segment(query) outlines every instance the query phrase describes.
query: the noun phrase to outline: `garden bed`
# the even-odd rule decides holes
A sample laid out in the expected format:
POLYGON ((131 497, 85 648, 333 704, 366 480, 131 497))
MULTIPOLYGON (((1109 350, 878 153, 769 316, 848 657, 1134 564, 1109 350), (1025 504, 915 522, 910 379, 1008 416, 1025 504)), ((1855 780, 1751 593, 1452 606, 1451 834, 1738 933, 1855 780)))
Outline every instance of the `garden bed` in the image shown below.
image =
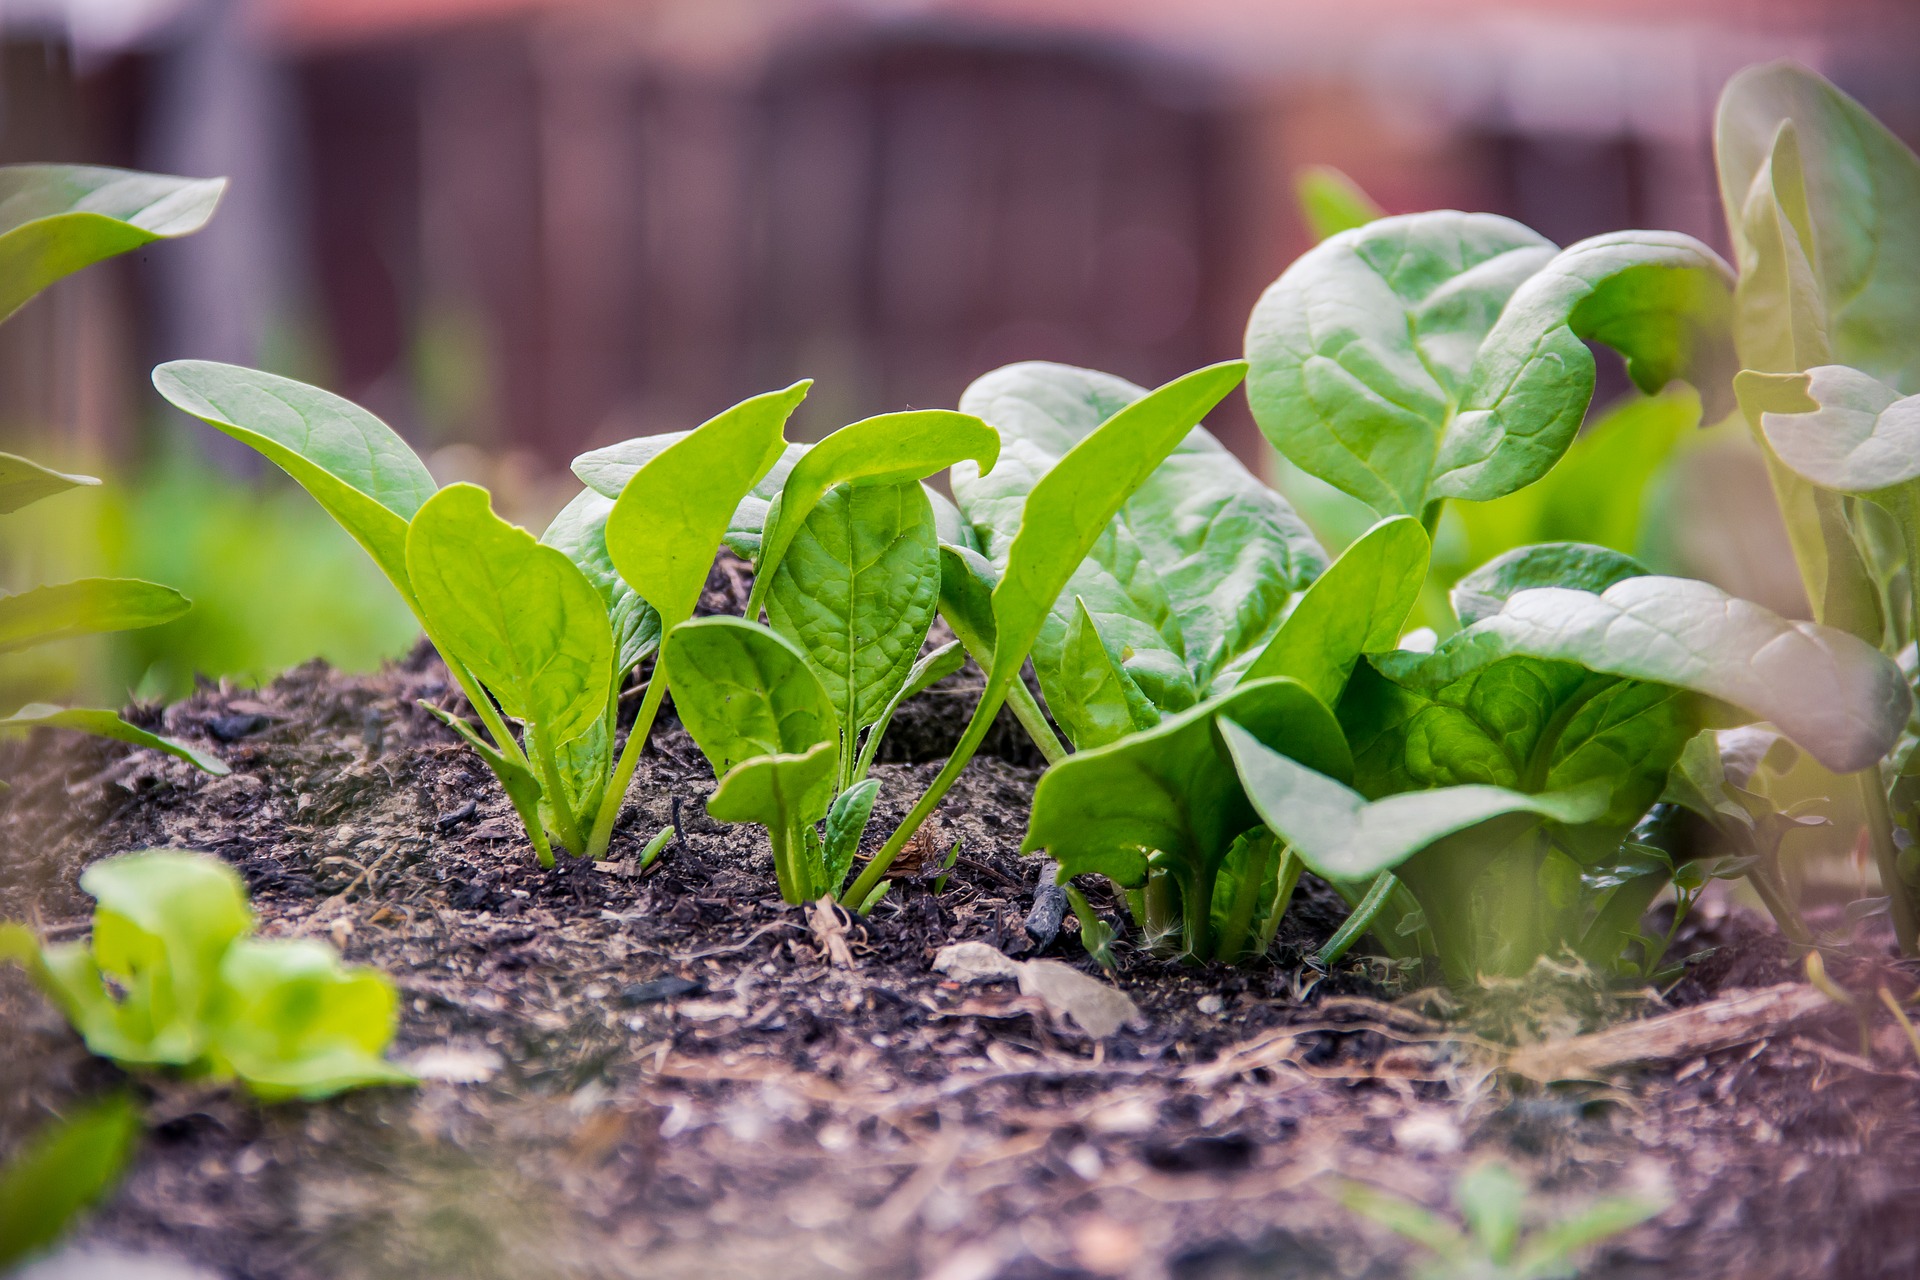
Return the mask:
MULTIPOLYGON (((712 772, 677 724, 655 731, 607 863, 542 872, 485 766, 414 703, 458 698, 428 651, 374 678, 303 667, 260 691, 209 689, 153 718, 232 764, 226 779, 100 740, 45 740, 8 762, 16 788, 0 806, 0 914, 72 938, 89 916, 77 873, 97 857, 155 845, 208 849, 240 868, 267 934, 325 936, 394 977, 404 997, 398 1052, 453 1080, 272 1109, 190 1082, 151 1084, 148 1138, 122 1190, 82 1237, 176 1254, 234 1277, 830 1277, 1293 1277, 1398 1275, 1412 1254, 1322 1194, 1331 1170, 1441 1206, 1458 1168, 1495 1153, 1539 1181, 1535 1208, 1549 1217, 1610 1191, 1670 1187, 1670 1210, 1607 1246, 1593 1275, 1709 1277, 1912 1276, 1920 1265, 1910 1206, 1920 1179, 1920 1073, 1897 1041, 1864 1060, 1852 1020, 1812 1018, 1709 1055, 1685 1055, 1600 1084, 1509 1086, 1481 1053, 1403 1003, 1360 962, 1322 978, 1303 959, 1338 924, 1337 901, 1310 883, 1268 963, 1198 971, 1123 948, 1118 982, 1140 1005, 1139 1022, 1098 1043, 1007 983, 959 984, 930 969, 940 946, 972 939, 1031 957, 1025 929, 1039 866, 1017 852, 1037 768, 1016 729, 997 734, 941 808, 942 831, 965 849, 941 894, 925 879, 899 882, 871 918, 845 928, 850 967, 831 958, 836 928, 778 901, 764 833, 706 819, 712 772), (678 806, 684 836, 642 875, 631 860, 678 806)), ((16 970, 0 971, 0 1151, 73 1102, 117 1083, 16 970)), ((1715 947, 1666 998, 1690 1006, 1795 976, 1769 925, 1710 903, 1681 939, 1682 954, 1715 947)), ((980 678, 971 668, 911 703, 882 766, 882 813, 897 819, 963 721, 980 678)), ((1069 929, 1045 954, 1096 973, 1069 929)))

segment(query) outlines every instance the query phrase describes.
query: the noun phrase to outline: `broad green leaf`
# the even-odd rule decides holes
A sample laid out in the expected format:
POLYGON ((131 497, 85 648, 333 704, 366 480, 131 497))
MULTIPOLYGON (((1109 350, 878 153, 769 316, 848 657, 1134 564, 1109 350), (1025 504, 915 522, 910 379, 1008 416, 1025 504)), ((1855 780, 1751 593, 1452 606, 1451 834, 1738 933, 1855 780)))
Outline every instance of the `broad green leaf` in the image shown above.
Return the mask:
POLYGON ((136 579, 89 578, 35 588, 18 594, 0 596, 0 654, 88 634, 136 629, 161 625, 185 614, 191 605, 187 598, 171 588, 136 579))
POLYGON ((206 224, 227 184, 225 179, 189 179, 101 167, 36 164, 0 167, 0 320, 5 319, 39 291, 60 278, 106 258, 136 249, 157 239, 191 234, 206 224))
POLYGON ((783 456, 783 425, 812 384, 803 381, 784 390, 756 396, 724 412, 650 457, 622 487, 606 525, 606 542, 615 567, 631 587, 659 612, 665 630, 691 617, 735 509, 783 456))
POLYGON ((1796 391, 1808 399, 1810 412, 1763 412, 1761 420, 1767 441, 1781 461, 1804 478, 1829 490, 1869 497, 1904 508, 1905 499, 1898 493, 1920 478, 1920 395, 1906 396, 1872 376, 1844 366, 1824 364, 1799 375, 1779 379, 1783 401, 1796 391))
POLYGON ((1222 858, 1212 899, 1211 927, 1214 939, 1214 958, 1227 964, 1264 955, 1270 947, 1278 922, 1297 882, 1297 871, 1283 883, 1283 863, 1298 869, 1298 859, 1289 860, 1285 848, 1264 828, 1241 833, 1222 858))
POLYGON ((1499 612, 1506 601, 1517 591, 1539 587, 1565 587, 1597 594, 1623 579, 1645 575, 1650 571, 1631 557, 1606 547, 1574 542, 1550 542, 1520 547, 1494 559, 1457 581, 1451 593, 1452 605, 1462 625, 1467 627, 1499 612))
POLYGON ((1308 229, 1315 241, 1322 241, 1338 233, 1363 226, 1384 216, 1384 212, 1353 179, 1339 169, 1324 164, 1302 167, 1296 174, 1294 183, 1296 200, 1308 229))
POLYGON ((829 811, 837 765, 837 749, 834 743, 821 742, 803 754, 761 755, 732 767, 723 777, 706 807, 709 814, 722 822, 756 822, 768 828, 780 889, 785 900, 796 905, 830 892, 824 855, 817 847, 812 825, 829 811))
POLYGON ((1434 692, 1503 658, 1517 655, 1575 664, 1589 671, 1673 686, 1708 695, 1769 721, 1828 768, 1843 774, 1872 766, 1893 746, 1913 704, 1903 677, 1893 662, 1854 636, 1818 624, 1788 620, 1703 582, 1650 575, 1620 580, 1600 594, 1556 587, 1522 590, 1510 597, 1501 611, 1452 636, 1432 655, 1387 654, 1398 666, 1391 677, 1423 692, 1434 692))
POLYGON ((869 778, 858 782, 835 798, 826 817, 826 832, 823 842, 825 870, 825 892, 837 894, 846 879, 869 821, 880 787, 879 780, 869 778))
POLYGON ((1378 523, 1352 545, 1303 593, 1272 639, 1246 669, 1244 680, 1286 675, 1300 681, 1325 704, 1335 705, 1360 655, 1393 648, 1426 578, 1430 545, 1421 523, 1409 517, 1393 517, 1378 523))
POLYGON ((504 710, 557 747, 585 734, 606 713, 612 676, 613 638, 604 601, 579 568, 559 550, 538 543, 530 533, 495 516, 486 490, 462 482, 439 491, 416 513, 407 536, 407 569, 423 615, 435 632, 498 698, 504 710))
MULTIPOLYGON (((1168 424, 1186 421, 1190 429, 1135 486, 1103 529, 1079 528, 1080 540, 1093 535, 1050 604, 1032 648, 1036 671, 1051 702, 1071 696, 1057 690, 1063 646, 1080 597, 1107 641, 1125 654, 1127 672, 1160 710, 1179 710, 1208 695, 1218 677, 1269 639, 1291 597, 1323 569, 1325 554, 1282 497, 1259 481, 1190 416, 1177 409, 1168 424)), ((980 533, 987 558, 1003 575, 1032 510, 1029 500, 1074 448, 1118 414, 1141 414, 1132 430, 1175 407, 1173 388, 1213 388, 1224 367, 1201 372, 1152 394, 1111 375, 1037 362, 1009 366, 976 380, 960 403, 1001 431, 1001 462, 989 476, 963 463, 954 467, 953 490, 968 521, 980 533)))
POLYGON ((1062 878, 1096 872, 1127 888, 1144 882, 1150 854, 1165 854, 1183 889, 1208 898, 1219 863, 1236 837, 1259 823, 1217 739, 1215 719, 1230 716, 1270 745, 1301 757, 1318 769, 1344 776, 1350 770, 1346 747, 1332 714, 1303 686, 1289 679, 1247 681, 1231 692, 1167 719, 1154 728, 1073 756, 1049 769, 1037 784, 1023 853, 1045 851, 1060 864, 1062 878))
POLYGON ((833 744, 836 765, 841 728, 828 693, 800 650, 787 639, 764 627, 736 617, 715 615, 683 623, 669 632, 664 658, 675 673, 674 698, 680 718, 713 767, 717 779, 742 762, 758 756, 806 754, 817 744, 833 744))
POLYGON ((963 460, 973 461, 982 472, 991 472, 999 453, 1000 439, 993 429, 969 414, 937 409, 881 415, 845 426, 809 449, 794 465, 781 489, 755 565, 754 597, 745 613, 754 619, 765 581, 771 583, 788 549, 823 497, 840 484, 897 486, 922 480, 963 460))
POLYGON ((1766 372, 1792 372, 1829 362, 1832 356, 1828 299, 1823 289, 1797 128, 1791 120, 1782 120, 1760 168, 1753 174, 1742 205, 1729 205, 1727 211, 1733 227, 1740 274, 1736 290, 1733 332, 1744 366, 1766 372))
POLYGON ((943 542, 939 549, 941 560, 941 591, 939 611, 969 653, 981 664, 989 663, 995 646, 996 630, 993 617, 992 593, 999 580, 998 570, 977 551, 943 542))
POLYGON ((1490 215, 1443 212, 1387 217, 1332 237, 1297 259, 1256 303, 1247 332, 1249 405, 1267 438, 1296 465, 1386 514, 1420 515, 1428 501, 1432 472, 1443 434, 1467 389, 1477 354, 1513 293, 1555 255, 1553 244, 1512 220, 1490 215))
POLYGON ((1628 374, 1643 393, 1654 394, 1675 379, 1686 379, 1700 390, 1707 420, 1717 420, 1732 408, 1730 381, 1736 369, 1728 335, 1734 277, 1727 265, 1703 243, 1674 232, 1632 231, 1592 237, 1567 248, 1516 289, 1482 343, 1454 417, 1441 438, 1428 489, 1429 495, 1477 500, 1501 497, 1545 476, 1572 443, 1592 398, 1596 368, 1587 341, 1603 343, 1624 356, 1628 374))
MULTIPOLYGON (((758 559, 766 519, 794 465, 814 446, 802 443, 788 443, 767 473, 754 484, 736 506, 721 541, 737 556, 750 561, 758 559)), ((692 432, 683 431, 637 438, 578 456, 573 463, 574 474, 592 490, 609 499, 617 499, 628 480, 663 450, 686 439, 692 432)))
POLYGON ((349 1089, 380 1084, 411 1084, 415 1077, 382 1059, 397 1024, 398 996, 391 982, 374 969, 344 966, 333 948, 314 939, 241 939, 229 946, 220 964, 221 988, 210 1055, 215 1073, 237 1075, 253 1094, 267 1100, 325 1098, 349 1089))
POLYGON ((76 487, 100 485, 100 481, 93 477, 54 471, 30 460, 10 453, 0 452, 0 515, 9 514, 42 499, 76 487))
POLYGON ((1387 514, 1419 515, 1437 497, 1490 500, 1545 475, 1572 441, 1591 398, 1595 370, 1585 339, 1620 349, 1642 389, 1656 390, 1672 377, 1685 377, 1716 398, 1733 368, 1723 339, 1732 275, 1709 249, 1687 237, 1652 231, 1594 237, 1562 251, 1516 222, 1490 215, 1438 212, 1382 219, 1331 238, 1298 259, 1260 299, 1248 327, 1249 399, 1264 433, 1293 463, 1387 514))
POLYGON ((877 721, 905 681, 935 616, 941 583, 941 561, 930 503, 918 481, 838 486, 818 500, 790 536, 765 598, 772 628, 802 650, 824 686, 849 736, 877 721))
POLYGON ((542 535, 541 542, 562 552, 587 576, 607 607, 614 636, 616 673, 625 674, 657 649, 660 641, 660 616, 617 574, 606 546, 605 525, 614 501, 588 488, 574 498, 554 519, 542 535))
POLYGON ((0 732, 44 727, 69 730, 124 742, 177 757, 210 774, 223 777, 231 771, 219 758, 178 741, 149 732, 128 723, 112 710, 86 708, 63 708, 34 702, 23 706, 9 716, 0 719, 0 732))
POLYGON ((253 927, 240 879, 229 866, 205 854, 164 850, 129 854, 92 864, 80 877, 81 888, 97 899, 92 940, 45 947, 32 969, 37 980, 59 1004, 94 1053, 131 1065, 191 1065, 207 1048, 209 1014, 217 994, 220 961, 229 946, 253 927))
POLYGON ((55 1243, 81 1211, 105 1197, 119 1178, 138 1141, 141 1129, 140 1116, 127 1096, 117 1096, 76 1111, 41 1128, 0 1171, 0 1270, 6 1270, 55 1243))
POLYGON ((1317 874, 1339 881, 1362 881, 1397 866, 1443 837, 1505 815, 1524 814, 1561 823, 1577 824, 1598 819, 1608 806, 1604 787, 1530 795, 1495 786, 1465 785, 1405 793, 1371 801, 1334 779, 1302 765, 1262 743, 1258 736, 1229 719, 1219 726, 1250 801, 1262 818, 1317 874))
POLYGON ((1079 751, 1101 746, 1158 723, 1161 715, 1123 667, 1123 654, 1107 643, 1082 599, 1075 597, 1076 612, 1068 628, 1048 706, 1079 751))
POLYGON ((407 574, 407 524, 435 490, 435 482, 409 446, 378 418, 348 400, 311 386, 255 370, 203 361, 174 361, 154 369, 153 384, 168 401, 263 454, 305 488, 366 550, 411 605, 414 598, 407 574))
MULTIPOLYGON (((1858 104, 1812 71, 1780 61, 1741 72, 1723 90, 1716 119, 1715 140, 1720 186, 1743 273, 1755 250, 1740 212, 1774 152, 1782 122, 1792 121, 1804 170, 1804 195, 1819 286, 1825 305, 1832 361, 1856 367, 1906 393, 1920 393, 1920 348, 1911 339, 1920 328, 1920 159, 1858 104)), ((1749 366, 1772 372, 1792 371, 1748 361, 1749 366)))

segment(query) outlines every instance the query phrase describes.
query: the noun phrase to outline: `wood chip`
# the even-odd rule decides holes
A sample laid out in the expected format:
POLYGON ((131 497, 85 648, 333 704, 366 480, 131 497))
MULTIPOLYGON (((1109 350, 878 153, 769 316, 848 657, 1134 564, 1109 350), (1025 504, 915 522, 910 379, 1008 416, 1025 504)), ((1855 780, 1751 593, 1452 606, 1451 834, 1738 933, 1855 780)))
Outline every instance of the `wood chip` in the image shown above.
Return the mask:
POLYGON ((1786 983, 1766 988, 1731 992, 1711 1002, 1582 1036, 1524 1046, 1507 1057, 1507 1068, 1515 1074, 1540 1082, 1594 1078, 1597 1074, 1636 1063, 1661 1062, 1707 1054, 1772 1035, 1802 1021, 1835 1009, 1830 999, 1808 984, 1786 983))

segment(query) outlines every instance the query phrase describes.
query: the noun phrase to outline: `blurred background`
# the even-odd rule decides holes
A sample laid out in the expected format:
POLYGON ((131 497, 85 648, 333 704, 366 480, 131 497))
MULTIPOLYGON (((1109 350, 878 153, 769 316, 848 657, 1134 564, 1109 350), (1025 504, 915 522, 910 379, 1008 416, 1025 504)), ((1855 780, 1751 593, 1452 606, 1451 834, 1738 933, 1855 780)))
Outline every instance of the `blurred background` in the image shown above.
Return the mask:
MULTIPOLYGON (((1310 242, 1291 191, 1301 165, 1338 165, 1392 213, 1447 206, 1512 215, 1561 243, 1622 227, 1677 228, 1725 249, 1710 150, 1712 104, 1725 77, 1748 62, 1793 56, 1830 76, 1911 142, 1920 137, 1920 5, 1910 0, 1184 0, 0 0, 0 162, 73 160, 233 179, 209 229, 69 278, 0 330, 0 447, 104 474, 110 483, 0 524, 5 586, 102 570, 153 576, 197 598, 188 619, 59 657, 65 669, 29 673, 107 702, 180 693, 197 672, 255 680, 315 654, 361 669, 406 647, 415 628, 370 566, 303 495, 160 405, 145 375, 161 359, 199 357, 255 365, 317 383, 366 404, 408 436, 440 476, 490 483, 503 509, 536 528, 575 490, 565 465, 579 451, 632 435, 688 428, 747 395, 808 376, 819 380, 796 425, 809 438, 876 411, 953 404, 971 377, 1011 359, 1048 358, 1103 368, 1148 385, 1239 351, 1245 317, 1259 292, 1310 242)), ((1793 612, 1805 611, 1758 463, 1737 431, 1694 431, 1698 408, 1683 396, 1623 405, 1641 424, 1612 443, 1592 432, 1588 474, 1648 476, 1647 502, 1573 479, 1448 518, 1441 558, 1457 573, 1516 536, 1595 536, 1793 612)), ((1355 515, 1268 456, 1238 396, 1211 423, 1230 447, 1297 498, 1331 543, 1350 533, 1355 515)), ((1601 398, 1628 390, 1608 356, 1601 398)))

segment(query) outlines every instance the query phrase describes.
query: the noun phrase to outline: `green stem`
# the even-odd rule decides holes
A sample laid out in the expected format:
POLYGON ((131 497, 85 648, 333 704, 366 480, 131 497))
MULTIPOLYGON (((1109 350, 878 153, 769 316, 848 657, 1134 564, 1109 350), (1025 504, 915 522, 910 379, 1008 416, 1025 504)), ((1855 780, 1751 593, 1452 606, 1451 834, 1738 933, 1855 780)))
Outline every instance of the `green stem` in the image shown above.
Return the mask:
POLYGON ((1316 964, 1329 968, 1334 965, 1371 925, 1384 908, 1399 882, 1391 872, 1383 872, 1375 880, 1367 893, 1342 926, 1315 956, 1316 964))
POLYGON ((1445 498, 1435 498, 1428 502, 1421 513, 1421 523, 1430 540, 1435 536, 1443 512, 1445 498))
POLYGON ((654 670, 632 729, 616 765, 612 781, 602 800, 587 845, 587 857, 595 861, 603 859, 610 841, 613 827, 667 688, 663 654, 656 658, 654 670))
POLYGON ((1195 876, 1181 882, 1186 948, 1186 958, 1194 962, 1204 962, 1212 957, 1211 917, 1213 880, 1202 876, 1195 876))
POLYGON ((1909 957, 1920 953, 1916 937, 1916 912, 1911 892, 1900 873, 1897 848, 1893 842, 1891 817, 1878 768, 1869 768, 1856 774, 1866 816, 1870 842, 1883 887, 1889 897, 1891 918, 1902 954, 1909 957))
POLYGON ((1006 700, 1016 718, 1027 731, 1049 766, 1058 763, 1067 757, 1069 751, 1054 732, 1045 714, 1022 679, 1016 677, 1009 688, 1006 700))
POLYGON ((582 847, 580 828, 566 794, 564 782, 559 773, 550 731, 543 723, 535 722, 530 726, 533 754, 552 812, 559 828, 558 835, 570 852, 582 847))
POLYGON ((794 905, 802 905, 806 900, 803 888, 798 881, 798 870, 794 853, 794 832, 784 823, 768 827, 777 883, 783 900, 794 905))
POLYGON ((950 788, 983 740, 1007 694, 1007 682, 990 676, 985 690, 958 744, 930 786, 885 844, 841 898, 842 903, 854 908, 861 904, 950 788))

